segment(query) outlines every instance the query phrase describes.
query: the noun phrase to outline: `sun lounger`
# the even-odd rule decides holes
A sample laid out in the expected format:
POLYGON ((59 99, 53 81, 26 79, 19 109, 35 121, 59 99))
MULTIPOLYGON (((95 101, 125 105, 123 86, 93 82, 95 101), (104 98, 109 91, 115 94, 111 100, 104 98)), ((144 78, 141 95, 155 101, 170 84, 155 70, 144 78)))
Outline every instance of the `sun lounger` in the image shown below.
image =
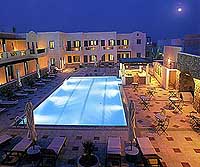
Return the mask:
POLYGON ((108 138, 107 151, 107 161, 118 160, 121 165, 121 157, 122 151, 121 138, 119 137, 110 137, 108 138))
POLYGON ((19 160, 22 156, 23 157, 29 147, 31 146, 32 142, 30 139, 24 138, 20 141, 20 142, 15 145, 12 149, 6 152, 6 157, 2 162, 2 164, 11 165, 16 164, 19 160))
POLYGON ((151 142, 148 137, 139 137, 141 138, 136 138, 137 142, 138 145, 141 152, 143 156, 144 160, 146 166, 157 166, 155 165, 159 166, 161 164, 160 159, 161 159, 157 154, 152 144, 151 143, 151 142))
POLYGON ((6 108, 0 108, 0 113, 6 110, 6 108))
POLYGON ((42 77, 41 81, 46 82, 50 82, 52 80, 48 79, 43 79, 42 77))
POLYGON ((35 86, 45 86, 45 83, 43 82, 37 82, 36 81, 35 86))
POLYGON ((24 88, 23 91, 26 92, 30 93, 38 91, 37 90, 37 88, 24 88))
POLYGON ((7 106, 12 105, 17 105, 18 104, 18 100, 0 100, 0 105, 9 105, 7 106))
POLYGON ((67 140, 67 138, 65 137, 55 137, 46 149, 41 149, 42 157, 42 167, 44 163, 46 166, 47 162, 48 164, 50 163, 55 165, 56 163, 56 161, 60 153, 60 152, 65 144, 67 140))
POLYGON ((20 97, 27 97, 29 95, 27 93, 23 93, 17 92, 16 91, 15 96, 20 97))
POLYGON ((1 145, 8 141, 12 139, 12 136, 6 134, 1 136, 0 137, 0 145, 1 145))

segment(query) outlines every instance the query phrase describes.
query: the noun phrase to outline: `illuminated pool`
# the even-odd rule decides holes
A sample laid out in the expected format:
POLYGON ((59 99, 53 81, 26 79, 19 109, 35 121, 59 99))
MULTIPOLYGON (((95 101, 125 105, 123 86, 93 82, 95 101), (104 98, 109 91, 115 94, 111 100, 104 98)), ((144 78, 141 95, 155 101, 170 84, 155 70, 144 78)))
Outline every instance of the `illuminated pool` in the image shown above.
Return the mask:
POLYGON ((119 88, 120 80, 113 76, 106 76, 104 77, 72 77, 67 80, 57 89, 44 101, 37 107, 34 111, 35 124, 46 125, 72 125, 105 126, 127 126, 123 105, 119 88))

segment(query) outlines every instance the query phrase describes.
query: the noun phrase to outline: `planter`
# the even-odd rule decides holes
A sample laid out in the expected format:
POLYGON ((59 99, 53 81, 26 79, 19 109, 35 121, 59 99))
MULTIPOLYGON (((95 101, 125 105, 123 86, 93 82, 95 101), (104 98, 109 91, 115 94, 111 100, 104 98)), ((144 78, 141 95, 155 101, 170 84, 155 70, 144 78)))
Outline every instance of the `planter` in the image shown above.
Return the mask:
POLYGON ((79 157, 77 161, 77 167, 99 167, 99 158, 95 155, 90 155, 95 157, 93 158, 96 158, 96 164, 95 164, 91 166, 86 165, 82 164, 80 164, 81 160, 83 157, 83 155, 79 157))

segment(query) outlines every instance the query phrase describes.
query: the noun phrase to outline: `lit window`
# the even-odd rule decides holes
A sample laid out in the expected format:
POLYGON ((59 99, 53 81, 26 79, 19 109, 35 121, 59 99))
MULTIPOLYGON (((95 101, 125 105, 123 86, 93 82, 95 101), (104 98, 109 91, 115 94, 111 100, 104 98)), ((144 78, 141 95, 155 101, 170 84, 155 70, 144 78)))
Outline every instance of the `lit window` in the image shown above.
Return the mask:
POLYGON ((98 40, 90 40, 89 43, 90 46, 94 46, 98 45, 98 40))
POLYGON ((111 54, 109 54, 109 61, 113 61, 114 60, 114 56, 111 54))
POLYGON ((74 42, 74 47, 77 48, 81 47, 81 41, 77 41, 79 40, 75 41, 74 42))
POLYGON ((50 49, 54 49, 55 47, 55 42, 53 41, 49 41, 49 47, 50 49))
POLYGON ((112 39, 108 41, 108 45, 111 46, 115 46, 115 40, 112 39))
POLYGON ((90 62, 95 62, 97 59, 96 55, 90 55, 90 62))
POLYGON ((129 40, 125 39, 123 40, 122 41, 122 45, 127 46, 125 45, 129 45, 129 40))
POLYGON ((73 61, 76 62, 80 62, 80 56, 73 56, 73 61))

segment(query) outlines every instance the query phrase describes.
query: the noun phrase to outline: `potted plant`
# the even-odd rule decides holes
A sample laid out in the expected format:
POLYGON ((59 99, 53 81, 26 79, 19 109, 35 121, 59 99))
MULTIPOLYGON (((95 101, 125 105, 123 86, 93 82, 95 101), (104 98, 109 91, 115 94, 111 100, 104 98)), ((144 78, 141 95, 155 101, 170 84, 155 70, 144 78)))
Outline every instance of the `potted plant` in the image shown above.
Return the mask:
POLYGON ((78 160, 77 165, 78 163, 78 167, 98 167, 99 165, 99 160, 97 156, 93 154, 95 147, 94 143, 90 141, 85 141, 87 142, 83 142, 83 148, 84 154, 79 157, 78 160))

